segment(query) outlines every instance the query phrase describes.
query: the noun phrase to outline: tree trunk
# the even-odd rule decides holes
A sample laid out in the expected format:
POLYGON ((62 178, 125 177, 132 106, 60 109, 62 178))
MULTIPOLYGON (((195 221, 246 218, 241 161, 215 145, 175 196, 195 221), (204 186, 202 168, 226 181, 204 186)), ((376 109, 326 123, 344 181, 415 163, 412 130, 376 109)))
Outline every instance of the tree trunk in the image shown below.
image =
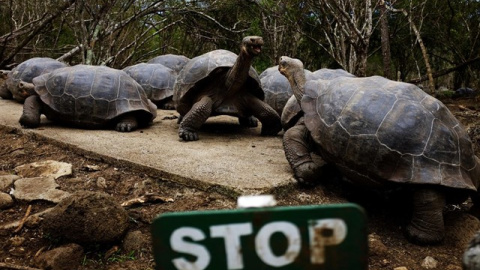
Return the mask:
POLYGON ((381 16, 380 15, 381 38, 381 45, 383 62, 384 72, 384 77, 388 78, 389 79, 393 79, 393 77, 391 71, 391 62, 390 43, 389 38, 388 15, 388 11, 385 5, 385 1, 381 0, 380 3, 380 10, 381 16))
POLYGON ((12 60, 17 54, 19 52, 30 42, 43 30, 45 26, 52 22, 56 18, 63 14, 62 13, 75 3, 76 0, 68 0, 53 13, 45 17, 45 19, 40 21, 38 25, 34 27, 22 41, 18 44, 15 47, 10 54, 0 61, 0 67, 4 66, 12 60))
POLYGON ((429 90, 430 94, 434 94, 435 92, 435 85, 432 73, 432 70, 429 61, 427 50, 424 44, 419 31, 413 22, 411 17, 406 10, 389 8, 391 11, 396 12, 400 12, 406 17, 407 17, 409 23, 416 36, 416 38, 419 44, 425 64, 429 83, 429 90))

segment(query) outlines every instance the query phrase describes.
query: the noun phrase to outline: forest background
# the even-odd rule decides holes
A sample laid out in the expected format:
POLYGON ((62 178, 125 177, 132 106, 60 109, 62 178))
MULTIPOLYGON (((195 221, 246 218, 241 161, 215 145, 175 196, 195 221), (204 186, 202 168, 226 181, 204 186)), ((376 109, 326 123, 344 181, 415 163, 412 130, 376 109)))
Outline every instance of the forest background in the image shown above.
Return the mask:
POLYGON ((19 63, 33 57, 49 57, 62 60, 72 65, 77 64, 105 65, 120 69, 167 53, 184 55, 191 58, 217 48, 227 49, 237 53, 241 39, 247 35, 258 35, 264 38, 265 44, 262 55, 253 63, 259 73, 268 67, 276 65, 280 56, 285 55, 301 59, 307 69, 314 71, 321 68, 342 68, 358 76, 382 75, 391 79, 421 84, 428 93, 447 88, 453 90, 464 86, 478 90, 480 85, 480 0, 474 0, 278 0, 113 0, 0 0, 0 69, 10 69, 19 63))

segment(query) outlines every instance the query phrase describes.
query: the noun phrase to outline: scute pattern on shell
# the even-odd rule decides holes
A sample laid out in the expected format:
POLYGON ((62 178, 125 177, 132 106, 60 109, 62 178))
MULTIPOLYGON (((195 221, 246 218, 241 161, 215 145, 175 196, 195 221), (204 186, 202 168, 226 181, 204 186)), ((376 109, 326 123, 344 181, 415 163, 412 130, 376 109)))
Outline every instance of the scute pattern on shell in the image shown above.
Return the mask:
POLYGON ((62 120, 73 123, 88 125, 100 125, 118 116, 128 112, 137 111, 152 119, 154 114, 150 111, 149 102, 141 86, 123 71, 101 66, 76 65, 78 66, 62 68, 38 77, 34 79, 35 89, 42 101, 52 109, 58 116, 62 120))
POLYGON ((364 78, 338 78, 334 80, 323 80, 309 81, 305 86, 305 95, 302 100, 302 108, 305 113, 305 123, 325 159, 336 164, 349 179, 364 184, 382 184, 384 180, 403 183, 434 184, 457 188, 476 190, 475 186, 478 176, 478 169, 470 140, 465 130, 444 104, 430 96, 414 85, 391 81, 379 76, 364 78))
POLYGON ((147 63, 152 64, 161 64, 177 72, 179 72, 186 64, 190 59, 187 57, 182 55, 168 54, 164 54, 166 55, 161 55, 153 58, 148 61, 147 63))
MULTIPOLYGON (((218 49, 204 54, 191 59, 180 72, 175 82, 173 99, 177 108, 182 107, 188 111, 192 105, 192 99, 196 97, 198 89, 194 86, 201 81, 208 78, 215 79, 221 74, 225 74, 234 64, 237 58, 236 54, 227 50, 218 49)), ((261 85, 260 80, 256 71, 253 67, 250 67, 249 76, 245 85, 247 90, 262 100, 264 100, 264 93, 260 85, 261 85)))
MULTIPOLYGON (((303 114, 302 110, 295 97, 292 92, 292 96, 288 99, 281 112, 281 121, 283 129, 286 130, 294 125, 297 121, 303 114)), ((307 81, 320 79, 325 80, 333 80, 340 77, 355 77, 354 75, 344 70, 340 69, 333 69, 323 68, 316 71, 312 72, 305 70, 306 79, 307 81)), ((291 90, 290 84, 286 78, 282 75, 284 77, 288 84, 289 89, 291 90)), ((277 72, 279 73, 277 67, 277 72)))
POLYGON ((173 96, 173 89, 176 77, 177 77, 177 72, 172 69, 160 64, 141 63, 122 69, 140 84, 146 93, 148 98, 155 102, 163 101, 168 98, 173 96))

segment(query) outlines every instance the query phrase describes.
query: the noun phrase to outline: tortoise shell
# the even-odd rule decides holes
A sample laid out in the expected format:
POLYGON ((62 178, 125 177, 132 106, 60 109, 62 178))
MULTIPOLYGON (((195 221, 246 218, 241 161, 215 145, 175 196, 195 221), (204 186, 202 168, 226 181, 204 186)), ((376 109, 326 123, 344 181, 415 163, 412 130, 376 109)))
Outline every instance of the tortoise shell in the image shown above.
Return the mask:
POLYGON ((166 55, 161 55, 153 58, 148 61, 147 63, 152 64, 161 64, 177 72, 179 72, 185 65, 190 59, 187 57, 182 55, 168 54, 164 54, 166 55))
POLYGON ((294 126, 297 122, 303 115, 303 112, 301 108, 299 103, 293 93, 287 101, 284 107, 280 116, 281 116, 281 121, 282 127, 285 131, 294 126))
POLYGON ((138 119, 147 123, 152 121, 155 117, 156 113, 150 105, 150 102, 141 86, 127 74, 123 71, 103 66, 76 65, 76 66, 57 69, 49 73, 40 76, 33 79, 35 90, 44 104, 49 107, 47 118, 84 127, 95 127, 104 125, 111 120, 126 113, 137 112, 138 119))
POLYGON ((342 69, 334 69, 322 68, 312 73, 312 77, 310 79, 316 80, 317 79, 329 80, 334 79, 340 77, 354 77, 356 76, 342 69))
POLYGON ((6 81, 7 89, 11 92, 14 99, 18 101, 23 103, 26 97, 19 94, 19 89, 18 85, 20 81, 32 83, 33 78, 38 76, 49 72, 59 68, 67 67, 68 65, 54 59, 45 57, 35 57, 37 58, 32 58, 21 63, 17 66, 10 72, 8 74, 6 81))
POLYGON ((307 81, 301 105, 305 115, 305 123, 323 158, 328 162, 335 163, 348 179, 362 185, 384 185, 388 182, 438 185, 475 191, 480 172, 470 139, 464 128, 443 103, 424 92, 414 85, 390 80, 377 76, 364 78, 354 78, 340 77, 333 80, 323 80, 307 81))
MULTIPOLYGON (((295 125, 298 120, 303 114, 300 106, 294 96, 290 96, 283 108, 281 114, 281 121, 283 129, 286 130, 295 125)), ((335 79, 339 77, 355 77, 354 75, 344 70, 340 69, 331 69, 323 68, 313 72, 306 72, 306 81, 321 79, 326 80, 330 80, 335 79)), ((290 84, 288 82, 289 88, 291 92, 290 84)), ((285 79, 285 80, 289 81, 282 75, 285 79)), ((278 70, 276 71, 281 74, 278 70)), ((267 90, 266 93, 267 96, 267 90)))
POLYGON ((153 103, 158 104, 166 100, 171 98, 173 95, 173 87, 177 76, 177 72, 161 64, 140 63, 135 65, 124 68, 123 70, 142 86, 147 96, 153 103))
MULTIPOLYGON (((227 50, 218 49, 204 54, 191 59, 180 72, 175 82, 173 99, 177 110, 180 114, 184 115, 189 111, 198 96, 204 89, 202 86, 217 79, 224 77, 237 59, 237 55, 227 50)), ((245 91, 248 91, 258 98, 264 101, 264 93, 261 87, 259 76, 254 68, 250 66, 249 76, 243 86, 245 91)), ((211 114, 225 114, 236 115, 236 108, 227 104, 218 108, 211 114)))

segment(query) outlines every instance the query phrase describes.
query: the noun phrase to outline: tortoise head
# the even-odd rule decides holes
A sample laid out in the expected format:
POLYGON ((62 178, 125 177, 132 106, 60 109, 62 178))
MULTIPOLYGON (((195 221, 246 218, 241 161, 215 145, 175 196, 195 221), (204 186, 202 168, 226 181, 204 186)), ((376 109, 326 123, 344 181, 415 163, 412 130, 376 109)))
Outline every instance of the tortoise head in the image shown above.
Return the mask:
POLYGON ((249 55, 253 57, 254 56, 258 56, 261 52, 262 47, 264 43, 262 37, 258 36, 248 36, 244 38, 243 37, 241 48, 242 46, 242 51, 244 51, 249 55))
POLYGON ((18 84, 18 93, 21 98, 25 99, 28 97, 36 94, 35 89, 35 87, 33 83, 29 83, 24 81, 20 81, 18 84))
POLYGON ((306 80, 305 75, 305 71, 302 62, 298 59, 291 58, 286 56, 281 56, 279 62, 278 69, 280 73, 286 77, 290 83, 293 92, 299 103, 304 93, 304 87, 306 80))
POLYGON ((291 58, 286 56, 281 56, 283 57, 280 57, 278 69, 280 73, 286 77, 288 80, 291 76, 293 78, 296 73, 300 72, 304 72, 304 70, 303 63, 298 59, 291 58))

